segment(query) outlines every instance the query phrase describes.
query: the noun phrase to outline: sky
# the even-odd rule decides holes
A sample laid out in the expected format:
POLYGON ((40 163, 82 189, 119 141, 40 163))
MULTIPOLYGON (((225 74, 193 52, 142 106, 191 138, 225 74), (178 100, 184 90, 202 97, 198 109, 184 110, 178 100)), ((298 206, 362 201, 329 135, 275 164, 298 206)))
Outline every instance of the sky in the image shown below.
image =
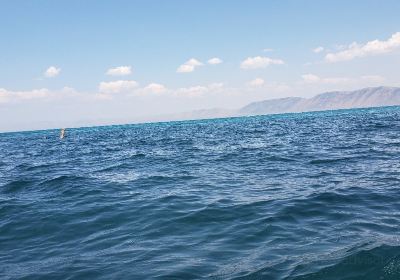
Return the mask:
POLYGON ((0 131, 10 131, 134 122, 159 116, 212 108, 238 108, 255 101, 293 96, 310 97, 326 91, 351 90, 374 86, 400 86, 400 0, 325 1, 309 0, 250 0, 246 1, 230 0, 125 0, 46 1, 0 0, 0 131))

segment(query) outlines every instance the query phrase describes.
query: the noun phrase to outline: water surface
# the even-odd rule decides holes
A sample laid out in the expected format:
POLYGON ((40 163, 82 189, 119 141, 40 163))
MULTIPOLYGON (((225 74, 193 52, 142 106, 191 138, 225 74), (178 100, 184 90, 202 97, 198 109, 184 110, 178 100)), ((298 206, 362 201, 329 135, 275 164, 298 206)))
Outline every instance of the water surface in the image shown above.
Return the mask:
POLYGON ((0 279, 199 279, 400 279, 400 107, 391 107, 209 120, 73 129, 67 130, 67 138, 60 141, 56 130, 0 134, 0 279))

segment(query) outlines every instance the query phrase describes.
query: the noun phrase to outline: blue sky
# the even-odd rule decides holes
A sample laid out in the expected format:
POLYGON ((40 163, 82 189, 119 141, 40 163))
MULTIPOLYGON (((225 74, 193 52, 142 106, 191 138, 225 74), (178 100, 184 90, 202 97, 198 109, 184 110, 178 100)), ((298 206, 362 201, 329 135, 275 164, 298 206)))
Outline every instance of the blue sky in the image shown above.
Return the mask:
POLYGON ((0 130, 13 130, 35 128, 48 125, 56 126, 82 124, 87 120, 102 122, 106 121, 133 120, 150 116, 189 111, 195 109, 220 107, 233 108, 258 100, 290 96, 312 96, 323 91, 346 90, 378 85, 399 86, 400 45, 398 32, 400 32, 400 1, 210 1, 152 1, 22 1, 0 1, 0 115, 0 130), (213 58, 214 65, 207 62, 213 58))

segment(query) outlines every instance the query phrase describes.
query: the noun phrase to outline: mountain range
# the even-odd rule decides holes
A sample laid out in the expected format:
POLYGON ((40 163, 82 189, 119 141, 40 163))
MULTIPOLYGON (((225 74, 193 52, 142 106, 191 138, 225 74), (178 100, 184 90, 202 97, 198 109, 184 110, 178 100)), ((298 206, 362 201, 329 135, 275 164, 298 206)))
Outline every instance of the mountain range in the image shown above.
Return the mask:
MULTIPOLYGON (((107 119, 101 120, 97 119, 76 121, 71 123, 67 122, 62 124, 51 120, 41 123, 30 123, 28 127, 26 124, 19 124, 19 130, 31 130, 46 129, 64 127, 82 127, 104 125, 112 125, 155 122, 206 119, 219 118, 275 114, 330 110, 373 107, 392 106, 400 105, 400 87, 385 87, 381 87, 365 88, 353 91, 338 91, 319 94, 311 98, 293 97, 289 97, 253 102, 243 107, 236 109, 227 109, 219 108, 198 110, 181 113, 162 115, 133 119, 116 119, 111 121, 107 119)), ((15 128, 9 130, 7 127, 0 130, 7 131, 15 131, 15 128)))
POLYGON ((240 116, 263 115, 269 114, 290 113, 316 111, 344 109, 376 107, 400 105, 400 88, 396 87, 383 87, 377 87, 365 88, 353 91, 338 91, 322 93, 310 98, 294 97, 290 97, 253 102, 243 107, 236 110, 222 109, 218 108, 193 111, 166 116, 163 116, 164 119, 175 120, 202 119, 240 116))

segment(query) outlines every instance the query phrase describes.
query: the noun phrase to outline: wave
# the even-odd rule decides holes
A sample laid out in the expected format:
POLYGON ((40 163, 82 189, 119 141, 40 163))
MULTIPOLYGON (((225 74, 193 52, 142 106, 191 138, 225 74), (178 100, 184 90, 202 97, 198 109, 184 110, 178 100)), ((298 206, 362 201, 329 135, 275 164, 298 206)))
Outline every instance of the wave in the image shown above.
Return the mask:
POLYGON ((400 128, 400 108, 375 110, 364 109, 337 112, 297 114, 186 122, 70 129, 66 139, 60 141, 56 130, 37 133, 10 133, 0 137, 0 278, 11 279, 31 278, 66 279, 94 278, 103 279, 326 279, 399 279, 400 225, 398 135, 400 128))

